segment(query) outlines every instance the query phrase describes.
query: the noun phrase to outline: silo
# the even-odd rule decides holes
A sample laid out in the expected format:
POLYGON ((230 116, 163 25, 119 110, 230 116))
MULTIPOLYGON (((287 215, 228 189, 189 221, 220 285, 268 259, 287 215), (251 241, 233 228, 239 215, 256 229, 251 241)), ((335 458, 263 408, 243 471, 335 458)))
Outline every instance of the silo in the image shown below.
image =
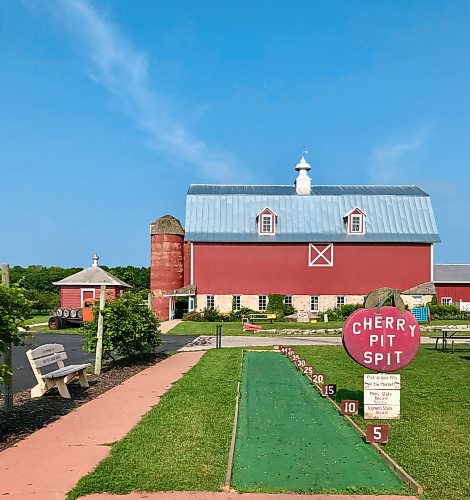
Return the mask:
POLYGON ((162 321, 169 319, 169 298, 164 296, 164 294, 183 286, 184 276, 184 230, 179 220, 170 215, 164 215, 150 225, 151 241, 151 278, 150 285, 153 296, 152 301, 152 307, 162 321))

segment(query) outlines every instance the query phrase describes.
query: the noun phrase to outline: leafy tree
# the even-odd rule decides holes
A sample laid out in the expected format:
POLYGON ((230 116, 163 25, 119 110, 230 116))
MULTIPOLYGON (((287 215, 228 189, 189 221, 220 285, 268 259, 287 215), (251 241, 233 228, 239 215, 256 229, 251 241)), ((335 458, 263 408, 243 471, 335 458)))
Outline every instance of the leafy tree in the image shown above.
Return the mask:
POLYGON ((31 309, 38 313, 50 313, 59 306, 60 300, 58 294, 56 293, 44 291, 40 291, 33 289, 28 290, 23 290, 25 296, 31 303, 31 309))
MULTIPOLYGON (((159 322, 156 315, 145 303, 144 293, 137 294, 130 292, 126 293, 112 301, 107 302, 103 311, 103 357, 112 357, 113 353, 125 357, 133 357, 153 352, 160 343, 159 330, 159 322)), ((85 336, 84 348, 88 352, 95 352, 97 341, 97 328, 99 312, 99 304, 94 307, 92 322, 84 323, 83 331, 85 336)))
MULTIPOLYGON (((0 283, 0 352, 4 353, 11 343, 18 345, 22 345, 22 338, 27 336, 27 333, 18 331, 18 327, 24 324, 25 319, 30 315, 30 303, 19 288, 14 287, 10 288, 0 283)), ((0 382, 4 382, 10 378, 12 374, 11 370, 4 364, 0 364, 0 382)))
MULTIPOLYGON (((74 274, 83 268, 75 268, 47 267, 39 265, 33 265, 27 267, 15 266, 10 269, 10 279, 11 283, 20 286, 25 289, 46 292, 52 292, 58 294, 58 288, 52 283, 74 274)), ((110 268, 106 266, 100 266, 104 269, 133 287, 133 291, 150 290, 150 268, 146 267, 122 266, 110 268)))
POLYGON ((124 281, 131 286, 134 292, 145 291, 150 291, 150 268, 144 267, 124 266, 126 267, 114 267, 109 269, 109 272, 116 277, 124 281))
POLYGON ((32 290, 53 292, 57 294, 58 290, 56 286, 51 283, 58 281, 75 273, 81 270, 81 268, 46 267, 38 265, 33 265, 25 268, 19 266, 15 266, 10 269, 10 280, 13 285, 18 285, 25 289, 32 290))

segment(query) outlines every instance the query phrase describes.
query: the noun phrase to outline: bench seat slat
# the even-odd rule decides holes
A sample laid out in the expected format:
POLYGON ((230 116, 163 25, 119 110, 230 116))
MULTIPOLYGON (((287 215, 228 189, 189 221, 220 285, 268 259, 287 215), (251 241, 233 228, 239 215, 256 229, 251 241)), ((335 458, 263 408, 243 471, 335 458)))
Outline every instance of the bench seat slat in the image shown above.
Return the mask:
POLYGON ((67 375, 84 369, 92 365, 89 363, 84 363, 86 364, 76 365, 69 365, 58 369, 43 375, 42 377, 45 378, 61 378, 67 375))

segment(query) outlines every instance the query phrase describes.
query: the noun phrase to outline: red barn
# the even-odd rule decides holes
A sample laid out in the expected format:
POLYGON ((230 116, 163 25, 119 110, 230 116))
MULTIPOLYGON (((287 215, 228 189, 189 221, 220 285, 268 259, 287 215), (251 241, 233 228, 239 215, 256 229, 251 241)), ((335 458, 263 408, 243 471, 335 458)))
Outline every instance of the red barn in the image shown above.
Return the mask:
POLYGON ((436 264, 434 267, 434 284, 436 289, 437 299, 439 304, 459 304, 461 309, 470 310, 470 264, 436 264))
POLYGON ((218 308, 221 312, 243 307, 261 311, 266 309, 269 294, 285 294, 285 301, 297 309, 317 314, 323 310, 347 303, 362 303, 364 296, 373 289, 384 286, 406 290, 432 281, 433 244, 440 241, 429 195, 415 186, 312 186, 308 173, 310 166, 303 157, 296 167, 298 175, 294 185, 191 185, 187 194, 185 231, 175 217, 168 216, 158 219, 151 226, 151 288, 154 295, 153 305, 163 320, 173 316, 175 296, 189 296, 189 309, 218 308))
POLYGON ((89 267, 57 282, 52 283, 60 287, 60 302, 62 308, 81 308, 85 299, 92 298, 98 299, 100 296, 100 291, 101 285, 106 285, 106 290, 107 300, 113 299, 126 291, 130 286, 121 280, 113 276, 102 268, 98 266, 99 257, 95 254, 92 258, 92 265, 89 267))

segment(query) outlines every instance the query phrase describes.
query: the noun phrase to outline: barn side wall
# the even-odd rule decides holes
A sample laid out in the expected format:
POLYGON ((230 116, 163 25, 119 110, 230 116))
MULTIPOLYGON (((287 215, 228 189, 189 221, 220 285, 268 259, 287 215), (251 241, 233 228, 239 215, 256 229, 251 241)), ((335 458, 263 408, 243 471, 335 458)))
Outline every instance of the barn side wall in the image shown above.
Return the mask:
POLYGON ((199 294, 212 294, 216 295, 233 294, 255 295, 276 293, 294 295, 365 295, 375 288, 388 287, 404 290, 431 280, 431 244, 334 244, 333 267, 308 267, 309 247, 308 243, 292 244, 238 244, 216 243, 193 243, 194 280, 199 294))
POLYGON ((442 297, 451 297, 453 302, 470 302, 470 284, 449 284, 435 284, 436 292, 437 296, 438 304, 442 304, 442 297))

